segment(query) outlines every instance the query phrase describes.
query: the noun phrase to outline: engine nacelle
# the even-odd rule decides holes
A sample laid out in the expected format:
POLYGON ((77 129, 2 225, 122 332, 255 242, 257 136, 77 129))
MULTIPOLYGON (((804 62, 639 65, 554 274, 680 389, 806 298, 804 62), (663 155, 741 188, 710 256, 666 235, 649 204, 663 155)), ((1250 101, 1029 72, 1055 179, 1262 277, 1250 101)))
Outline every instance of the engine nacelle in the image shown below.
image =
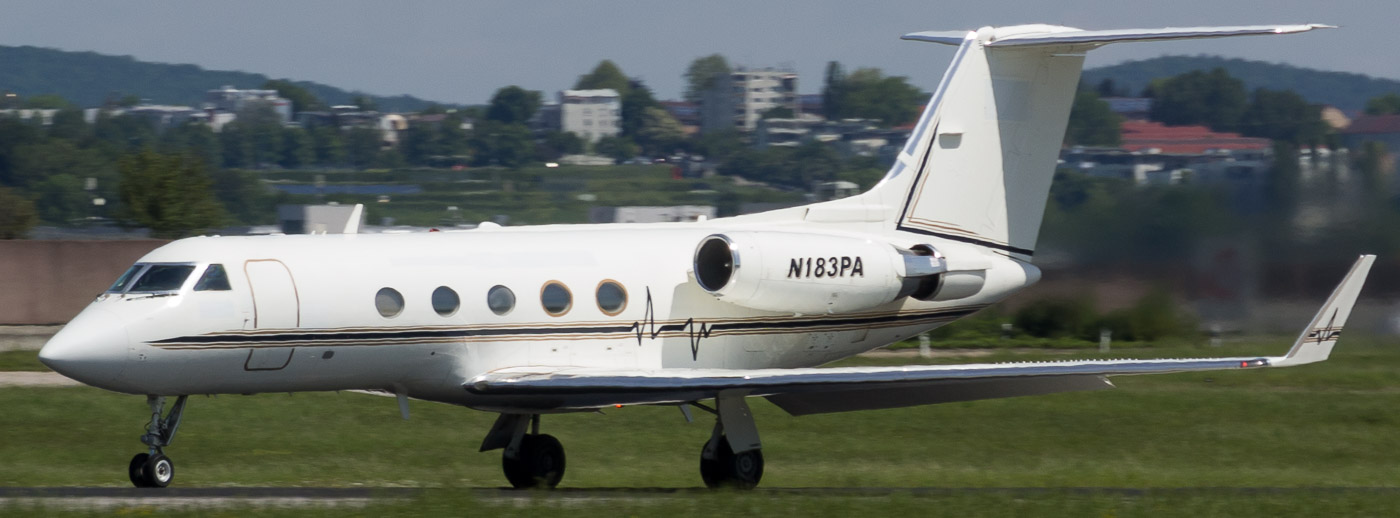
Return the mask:
POLYGON ((986 271, 990 266, 981 258, 966 258, 952 259, 945 257, 931 245, 921 244, 912 247, 907 251, 901 251, 905 256, 907 274, 904 280, 904 286, 900 293, 922 301, 941 301, 954 300, 973 296, 980 292, 986 281, 986 271), (937 273, 930 275, 914 275, 916 270, 912 265, 919 264, 919 270, 923 272, 925 262, 932 264, 937 273))
POLYGON ((721 300, 750 308, 770 311, 813 314, 822 313, 847 313, 871 309, 907 296, 914 296, 923 300, 946 300, 969 296, 981 290, 981 282, 966 282, 974 278, 985 279, 985 272, 949 272, 946 259, 930 247, 901 250, 888 243, 870 239, 802 233, 759 231, 742 231, 711 235, 701 241, 694 254, 694 275, 700 287, 721 300))

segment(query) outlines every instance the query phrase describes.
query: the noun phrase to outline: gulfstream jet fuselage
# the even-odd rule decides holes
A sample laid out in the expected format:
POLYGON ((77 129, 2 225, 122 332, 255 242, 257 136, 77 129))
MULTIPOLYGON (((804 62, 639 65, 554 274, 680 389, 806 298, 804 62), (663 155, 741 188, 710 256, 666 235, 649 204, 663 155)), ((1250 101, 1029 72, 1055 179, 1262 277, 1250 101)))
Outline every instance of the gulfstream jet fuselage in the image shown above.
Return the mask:
POLYGON ((630 404, 668 404, 714 412, 717 425, 702 454, 701 475, 708 486, 753 487, 762 475, 761 444, 745 398, 764 397, 794 415, 1109 388, 1107 376, 1290 365, 1326 359, 1372 261, 1364 256, 1285 357, 1262 357, 821 369, 817 366, 916 335, 984 308, 1039 280, 1040 272, 1031 262, 1056 158, 1085 52, 1111 42, 1302 32, 1319 26, 1289 26, 1097 31, 1034 25, 951 33, 914 33, 908 39, 957 45, 957 55, 888 175, 868 193, 846 199, 754 215, 686 223, 501 227, 431 233, 189 238, 170 243, 144 257, 47 344, 40 358, 58 372, 93 386, 147 397, 152 411, 145 452, 133 458, 128 475, 138 487, 163 487, 173 479, 174 465, 164 453, 182 418, 187 395, 373 389, 398 396, 405 410, 408 398, 455 404, 502 414, 481 447, 502 450, 505 475, 518 487, 557 485, 565 469, 562 445, 538 431, 540 415, 630 404), (164 398, 178 398, 167 414, 164 398))

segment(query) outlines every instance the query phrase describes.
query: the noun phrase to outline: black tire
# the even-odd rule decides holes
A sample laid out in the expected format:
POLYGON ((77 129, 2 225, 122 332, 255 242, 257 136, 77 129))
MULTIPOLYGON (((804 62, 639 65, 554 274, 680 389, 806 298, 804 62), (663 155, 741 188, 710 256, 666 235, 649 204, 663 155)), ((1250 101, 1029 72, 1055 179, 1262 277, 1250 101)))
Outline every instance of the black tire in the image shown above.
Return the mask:
POLYGON ((157 488, 166 488, 173 480, 175 473, 173 462, 167 457, 162 454, 158 454, 149 457, 143 465, 141 477, 146 487, 157 488))
POLYGON ((535 435, 531 434, 523 437, 516 458, 512 459, 503 455, 503 470, 507 479, 513 487, 519 489, 540 488, 551 489, 557 486, 562 479, 567 463, 562 445, 555 437, 545 434, 535 435))
POLYGON ((757 449, 735 454, 726 437, 719 437, 719 443, 715 445, 715 459, 705 459, 702 452, 701 467, 701 475, 707 487, 714 489, 725 488, 747 490, 755 488, 762 478, 764 463, 761 451, 757 449))
POLYGON ((144 467, 150 455, 147 453, 139 453, 133 457, 129 464, 129 478, 133 485, 138 488, 143 488, 148 487, 143 477, 143 473, 144 467))
POLYGON ((710 448, 715 439, 711 438, 702 448, 700 463, 700 473, 705 486, 712 489, 716 489, 724 486, 727 479, 723 466, 726 462, 724 457, 733 455, 727 442, 721 438, 718 445, 715 445, 714 458, 706 458, 704 452, 710 448))

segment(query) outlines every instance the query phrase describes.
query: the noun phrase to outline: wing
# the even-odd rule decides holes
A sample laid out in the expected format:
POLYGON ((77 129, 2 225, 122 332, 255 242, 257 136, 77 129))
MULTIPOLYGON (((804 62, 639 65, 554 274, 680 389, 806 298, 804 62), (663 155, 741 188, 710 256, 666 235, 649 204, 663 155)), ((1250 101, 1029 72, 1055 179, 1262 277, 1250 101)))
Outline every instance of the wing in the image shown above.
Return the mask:
POLYGON ((715 397, 722 392, 765 397, 793 415, 898 407, 937 403, 1111 388, 1108 376, 1244 369, 1297 365, 1325 360, 1336 342, 1375 257, 1366 254, 1357 261, 1286 355, 1277 357, 1120 360, 1075 360, 1071 361, 925 366, 775 369, 662 369, 648 370, 565 367, 523 367, 502 369, 477 376, 463 386, 472 393, 504 397, 512 407, 545 410, 579 410, 626 404, 676 404, 715 397))

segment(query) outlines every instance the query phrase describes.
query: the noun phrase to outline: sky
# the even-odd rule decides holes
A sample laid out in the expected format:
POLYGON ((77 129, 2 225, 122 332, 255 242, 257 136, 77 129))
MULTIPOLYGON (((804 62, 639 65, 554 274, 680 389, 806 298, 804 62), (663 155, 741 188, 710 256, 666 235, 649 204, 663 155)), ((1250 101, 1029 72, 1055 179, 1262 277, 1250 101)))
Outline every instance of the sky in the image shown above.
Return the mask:
POLYGON ((1213 54, 1400 79, 1400 63, 1393 51, 1400 46, 1400 3, 1393 0, 1337 0, 1328 5, 1317 0, 1085 0, 1031 1, 849 0, 757 1, 753 0, 429 1, 124 1, 120 2, 4 0, 0 2, 0 45, 26 45, 131 56, 147 61, 196 64, 207 69, 254 72, 384 95, 407 94, 438 101, 470 104, 485 103, 496 89, 511 84, 553 95, 606 58, 615 61, 627 75, 644 80, 662 100, 679 98, 684 88, 683 72, 692 59, 719 52, 733 65, 796 69, 801 93, 819 93, 826 62, 837 60, 848 68, 877 67, 889 75, 907 76, 915 86, 931 92, 952 55, 951 47, 898 40, 902 33, 1043 22, 1092 29, 1180 26, 1327 23, 1342 28, 1299 35, 1181 42, 1116 44, 1090 53, 1087 67, 1173 54, 1213 54))

